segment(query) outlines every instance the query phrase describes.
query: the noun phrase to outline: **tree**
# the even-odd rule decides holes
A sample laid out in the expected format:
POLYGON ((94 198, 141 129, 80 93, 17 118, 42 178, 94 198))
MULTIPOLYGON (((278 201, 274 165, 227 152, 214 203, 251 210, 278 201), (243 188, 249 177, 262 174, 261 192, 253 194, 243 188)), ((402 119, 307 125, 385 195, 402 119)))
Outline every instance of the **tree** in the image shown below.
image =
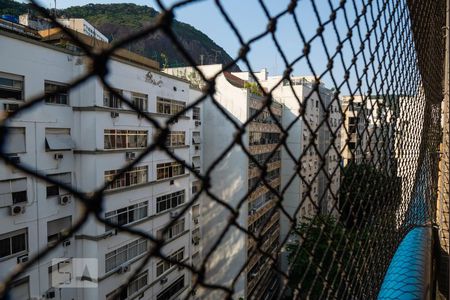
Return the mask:
POLYGON ((396 209, 400 203, 401 187, 401 183, 400 178, 387 174, 381 170, 376 169, 368 164, 364 163, 358 164, 351 162, 343 169, 341 182, 338 205, 339 206, 340 220, 349 229, 356 227, 358 228, 370 226, 381 223, 395 225, 395 215, 396 209))
MULTIPOLYGON (((297 241, 288 243, 286 247, 290 269, 288 285, 292 293, 296 287, 300 289, 300 299, 312 299, 327 298, 326 296, 336 296, 340 298, 346 289, 344 277, 350 278, 350 273, 355 271, 351 262, 353 258, 351 254, 357 252, 359 245, 356 235, 349 231, 335 219, 328 216, 318 215, 312 219, 303 221, 297 225, 291 234, 291 240, 297 241)), ((293 295, 285 295, 287 300, 293 295)), ((357 237, 361 240, 362 236, 357 237)))

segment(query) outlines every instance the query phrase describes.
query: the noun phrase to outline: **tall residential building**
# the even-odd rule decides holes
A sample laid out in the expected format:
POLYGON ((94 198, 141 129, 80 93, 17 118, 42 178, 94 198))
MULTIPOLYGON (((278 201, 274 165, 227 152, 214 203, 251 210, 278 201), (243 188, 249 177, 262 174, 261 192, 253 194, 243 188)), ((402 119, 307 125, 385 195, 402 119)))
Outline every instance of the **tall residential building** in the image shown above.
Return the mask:
MULTIPOLYGON (((281 152, 282 162, 282 190, 288 185, 284 195, 283 206, 290 216, 299 219, 311 218, 319 212, 336 214, 335 206, 340 184, 340 169, 339 164, 341 116, 338 99, 334 97, 332 91, 326 88, 323 83, 319 83, 316 91, 314 87, 315 81, 313 77, 293 76, 288 80, 283 80, 282 76, 268 76, 268 72, 264 69, 253 74, 248 72, 232 73, 243 79, 255 83, 255 77, 266 90, 271 92, 275 100, 283 105, 283 128, 288 129, 287 148, 283 147, 281 152), (300 165, 300 170, 292 169, 295 165, 300 165), (301 176, 296 172, 300 172, 301 176)), ((281 238, 284 239, 293 225, 286 216, 281 214, 281 238)))
MULTIPOLYGON (((204 138, 201 144, 204 148, 204 170, 207 171, 220 158, 210 173, 210 191, 215 197, 204 196, 202 214, 204 227, 202 247, 204 253, 214 253, 206 263, 206 282, 234 287, 236 297, 263 299, 269 299, 277 293, 278 286, 278 278, 270 264, 270 259, 258 252, 258 248, 273 254, 279 252, 280 213, 275 206, 276 196, 263 184, 258 167, 243 150, 243 146, 260 165, 266 162, 267 172, 265 180, 274 189, 280 192, 281 176, 281 149, 276 147, 283 134, 266 108, 247 126, 247 130, 242 139, 242 147, 235 142, 237 130, 233 122, 240 127, 262 107, 264 98, 248 89, 245 81, 231 73, 222 71, 222 65, 198 66, 207 77, 220 73, 216 80, 214 99, 218 102, 205 101, 203 105, 204 111, 204 138), (254 239, 231 224, 234 213, 217 201, 219 198, 239 213, 234 221, 242 227, 260 237, 262 241, 259 247, 254 239), (227 231, 216 247, 214 246, 223 231, 227 231), (222 154, 230 144, 234 144, 229 152, 222 154), (219 106, 225 111, 228 117, 217 107, 219 106)), ((203 85, 193 68, 166 69, 171 74, 189 79, 195 84, 203 85)), ((278 122, 283 122, 283 106, 274 101, 271 109, 278 122)), ((208 299, 219 299, 225 295, 220 291, 205 290, 202 296, 208 299)))
POLYGON ((341 103, 345 118, 341 132, 342 155, 345 166, 351 161, 358 163, 362 163, 367 162, 378 168, 386 168, 391 174, 395 174, 397 167, 393 159, 395 155, 394 144, 394 137, 399 111, 399 97, 393 96, 364 96, 357 95, 342 97, 341 103))
MULTIPOLYGON (((91 62, 66 40, 56 41, 64 37, 48 38, 53 44, 30 38, 23 34, 0 29, 0 56, 8 59, 0 59, 0 106, 2 119, 32 98, 44 92, 48 94, 44 100, 7 121, 8 133, 3 149, 16 162, 78 189, 81 193, 90 193, 109 183, 104 195, 102 217, 114 223, 139 230, 166 239, 161 253, 188 264, 197 263, 200 252, 200 200, 181 216, 180 211, 188 205, 198 185, 196 177, 162 150, 152 151, 123 175, 112 181, 113 176, 131 162, 151 144, 157 132, 154 126, 107 90, 98 79, 93 78, 77 87, 69 89, 68 83, 90 70, 91 62), (163 235, 162 230, 172 220, 173 224, 163 235)), ((14 282, 11 292, 12 299, 110 299, 142 261, 152 246, 149 240, 110 228, 90 217, 83 227, 54 250, 34 264, 14 282), (77 289, 52 287, 51 278, 60 266, 51 259, 64 258, 67 265, 77 258, 95 258, 98 262, 98 288, 77 289)), ((17 266, 55 242, 76 223, 84 211, 83 205, 61 187, 37 179, 1 162, 0 175, 0 279, 4 279, 17 266)), ((189 82, 159 71, 157 63, 123 50, 112 56, 109 62, 110 73, 106 79, 122 96, 128 99, 146 115, 162 124, 193 101, 200 92, 190 88, 189 82)), ((157 258, 151 258, 136 278, 132 279, 121 299, 143 298, 159 300, 186 296, 192 281, 190 272, 157 258)), ((202 167, 202 125, 204 113, 200 105, 179 117, 171 126, 167 145, 172 153, 200 172, 202 167)), ((80 35, 84 40, 90 37, 80 35)))

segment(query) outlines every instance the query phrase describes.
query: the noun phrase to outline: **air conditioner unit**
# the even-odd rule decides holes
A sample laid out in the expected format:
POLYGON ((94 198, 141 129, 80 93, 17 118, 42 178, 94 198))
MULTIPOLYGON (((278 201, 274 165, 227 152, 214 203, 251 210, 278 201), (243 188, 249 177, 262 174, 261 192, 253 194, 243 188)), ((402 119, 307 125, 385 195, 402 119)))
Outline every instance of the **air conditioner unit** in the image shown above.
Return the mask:
POLYGON ((29 259, 28 254, 27 254, 17 257, 17 263, 19 264, 26 263, 28 260, 29 259))
POLYGON ((117 112, 111 112, 111 118, 115 118, 119 117, 119 113, 117 112))
POLYGON ((47 290, 45 294, 45 298, 47 299, 51 299, 55 298, 55 291, 52 287, 51 289, 47 290))
POLYGON ((178 217, 178 212, 174 211, 172 211, 171 213, 170 211, 170 216, 171 218, 175 218, 178 217))
POLYGON ((58 201, 59 205, 65 206, 66 205, 71 202, 71 196, 67 194, 65 195, 60 195, 58 201))
POLYGON ((199 145, 195 145, 195 150, 199 150, 200 148, 200 146, 199 145))
POLYGON ((198 218, 194 218, 193 220, 194 224, 198 224, 199 223, 199 219, 198 218))
POLYGON ((121 274, 124 273, 128 272, 130 270, 130 266, 128 265, 122 265, 124 266, 120 266, 117 272, 121 274))
POLYGON ((13 112, 19 109, 19 104, 11 103, 4 103, 4 111, 9 112, 13 112))
POLYGON ((9 158, 11 162, 11 163, 16 164, 20 164, 21 161, 19 156, 15 155, 17 156, 10 156, 9 158))
POLYGON ((62 246, 65 247, 67 247, 71 245, 71 244, 70 240, 66 240, 62 242, 62 246))
POLYGON ((25 205, 15 204, 17 205, 14 205, 10 206, 10 215, 12 216, 20 214, 23 214, 25 211, 25 205))
POLYGON ((134 160, 136 157, 136 153, 134 152, 126 152, 126 160, 134 160))
POLYGON ((160 279, 160 283, 163 284, 167 283, 168 280, 167 277, 164 277, 160 279))
POLYGON ((170 180, 170 185, 173 185, 174 184, 174 180, 170 180))
POLYGON ((201 125, 201 121, 195 121, 195 126, 200 126, 201 125))
POLYGON ((54 155, 54 159, 57 160, 63 159, 63 157, 64 157, 62 153, 55 153, 54 155))

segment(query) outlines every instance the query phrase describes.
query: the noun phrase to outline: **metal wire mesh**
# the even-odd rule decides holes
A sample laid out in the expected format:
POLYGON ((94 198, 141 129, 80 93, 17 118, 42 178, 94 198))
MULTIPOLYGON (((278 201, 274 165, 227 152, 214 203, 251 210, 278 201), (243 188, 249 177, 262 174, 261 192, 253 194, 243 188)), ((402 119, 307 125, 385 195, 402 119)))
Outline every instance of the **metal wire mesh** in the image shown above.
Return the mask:
MULTIPOLYGON (((175 13, 196 1, 178 1, 169 7, 158 1, 161 13, 156 22, 105 49, 97 49, 86 44, 64 26, 60 28, 92 62, 91 71, 70 83, 70 90, 97 76, 112 95, 119 98, 160 132, 150 145, 134 160, 114 175, 114 180, 135 166, 147 155, 161 150, 195 175, 203 184, 179 216, 166 225, 166 230, 201 199, 229 212, 226 227, 203 255, 201 266, 195 266, 164 255, 161 250, 165 243, 162 238, 128 226, 120 226, 105 219, 103 212, 104 193, 108 185, 90 193, 80 192, 76 187, 58 182, 22 164, 17 164, 2 150, 2 160, 31 176, 56 185, 73 194, 84 207, 83 215, 57 243, 44 249, 9 274, 3 285, 3 292, 7 291, 11 284, 42 258, 50 254, 68 236, 73 236, 90 217, 123 233, 146 238, 149 242, 149 250, 128 279, 140 273, 151 259, 158 258, 183 267, 196 276, 190 290, 201 288, 205 296, 232 298, 235 294, 235 286, 242 275, 247 278, 246 297, 260 299, 272 282, 277 283, 272 298, 351 299, 371 299, 376 297, 389 264, 400 241, 412 227, 430 225, 435 221, 441 114, 444 50, 443 27, 445 23, 445 1, 368 0, 360 1, 325 1, 319 6, 317 0, 291 1, 283 11, 273 14, 263 0, 255 1, 267 18, 267 27, 251 39, 244 39, 221 0, 214 3, 242 46, 238 56, 213 76, 207 76, 177 38, 171 27, 175 13), (150 115, 141 112, 136 105, 118 93, 107 80, 109 60, 114 51, 155 32, 166 35, 181 54, 201 78, 202 96, 162 124, 150 115), (227 122, 234 127, 233 140, 201 174, 167 148, 166 140, 173 122, 195 106, 207 102, 220 110, 227 122), (263 104, 244 122, 237 122, 217 100, 216 80, 237 63, 242 64, 251 73, 263 104), (234 206, 215 195, 212 175, 222 159, 232 151, 237 146, 259 172, 258 185, 251 186, 234 206), (228 232, 241 232, 253 244, 246 258, 234 280, 225 284, 208 280, 208 265, 218 252, 228 232), (271 39, 284 67, 283 75, 270 89, 260 81, 253 70, 249 56, 253 45, 266 38, 271 39), (256 156, 245 141, 251 125, 267 112, 280 133, 271 151, 263 158, 256 156), (273 209, 268 210, 255 226, 244 225, 238 220, 255 191, 261 185, 266 187, 273 202, 273 209), (299 108, 297 116, 289 123, 279 120, 273 107, 280 101, 274 93, 281 85, 291 89, 299 108), (282 160, 289 160, 294 171, 282 180, 280 187, 271 185, 272 174, 267 167, 277 150, 282 150, 282 160), (292 58, 283 51, 285 41, 277 35, 277 25, 289 19, 293 39, 300 49, 292 58), (264 230, 282 218, 288 221, 289 232, 269 247, 263 246, 274 232, 264 230), (301 64, 301 72, 311 75, 306 95, 296 95, 292 73, 301 64), (295 208, 287 207, 283 202, 296 177, 300 181, 301 195, 295 208), (293 136, 292 128, 301 123, 304 137, 299 156, 289 141, 293 136), (307 32, 302 18, 305 7, 309 8, 317 27, 315 32, 307 32), (266 272, 255 280, 249 275, 255 267, 254 260, 266 272), (316 106, 320 112, 316 121, 310 119, 307 110, 316 106), (308 173, 305 169, 312 156, 318 164, 308 173), (312 212, 305 217, 301 209, 310 203, 312 212), (314 190, 319 184, 323 189, 319 195, 314 190), (313 52, 322 54, 320 63, 313 52), (338 190, 332 187, 338 177, 338 190), (330 86, 326 90, 321 82, 325 82, 330 86)), ((49 94, 27 99, 25 104, 2 121, 1 132, 2 145, 8 142, 7 123, 21 112, 32 109, 47 97, 58 94, 58 90, 49 94)), ((59 26, 49 12, 33 2, 33 8, 59 26)))

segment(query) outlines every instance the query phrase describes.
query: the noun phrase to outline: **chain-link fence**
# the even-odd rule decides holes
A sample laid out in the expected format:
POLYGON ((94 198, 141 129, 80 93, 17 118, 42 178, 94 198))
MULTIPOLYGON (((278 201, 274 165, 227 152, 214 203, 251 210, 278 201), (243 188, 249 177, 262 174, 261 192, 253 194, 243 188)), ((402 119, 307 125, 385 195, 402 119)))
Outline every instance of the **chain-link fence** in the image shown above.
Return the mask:
MULTIPOLYGON (((376 298, 391 260, 403 237, 415 226, 430 226, 435 223, 438 188, 438 166, 441 137, 441 102, 443 98, 445 1, 368 0, 360 1, 290 1, 281 12, 272 12, 263 0, 254 3, 267 16, 267 27, 249 40, 243 37, 221 1, 214 2, 230 31, 242 44, 238 56, 215 72, 208 73, 177 38, 171 26, 175 14, 198 1, 178 1, 169 7, 157 0, 161 13, 154 23, 105 48, 89 45, 75 32, 59 26, 53 14, 33 2, 34 9, 53 22, 90 62, 91 71, 71 82, 70 89, 81 88, 87 81, 97 78, 113 96, 118 98, 159 132, 138 156, 110 178, 102 188, 91 192, 81 191, 75 186, 60 182, 25 164, 20 164, 4 152, 0 153, 3 161, 32 177, 70 192, 83 210, 80 218, 53 244, 32 255, 29 260, 11 271, 3 283, 3 294, 19 278, 71 236, 75 235, 91 217, 123 234, 148 239, 148 249, 132 273, 123 277, 130 281, 142 272, 151 260, 158 259, 183 268, 193 277, 185 297, 216 297, 330 299, 369 299, 376 298), (164 233, 171 231, 174 224, 196 204, 203 205, 201 216, 209 216, 223 210, 226 224, 211 240, 201 238, 201 261, 197 264, 164 253, 167 235, 157 235, 129 226, 123 226, 104 217, 104 202, 109 186, 149 155, 162 150, 168 157, 182 165, 202 183, 178 215, 165 225, 164 233), (163 125, 154 115, 141 112, 142 107, 121 94, 108 81, 110 58, 117 50, 154 33, 166 35, 191 67, 201 88, 200 97, 168 118, 163 125), (198 106, 214 109, 232 129, 227 132, 231 140, 208 162, 205 157, 203 169, 200 173, 171 149, 166 142, 175 121, 198 106), (248 172, 248 179, 239 182, 245 193, 224 198, 215 185, 222 179, 215 177, 223 161, 237 149, 247 163, 236 167, 248 172), (282 58, 284 73, 271 83, 253 70, 250 55, 254 44, 264 39, 271 39, 277 56, 282 58), (258 105, 246 107, 246 120, 237 118, 225 103, 226 93, 217 81, 224 78, 249 94, 249 104, 259 100, 258 105), (226 259, 242 258, 231 280, 221 280, 211 275, 211 266, 218 256, 226 259), (277 36, 277 26, 289 22, 291 39, 287 41, 277 36), (234 232, 243 239, 236 242, 236 250, 222 247, 234 232), (289 56, 283 51, 285 43, 295 42, 298 53, 289 56), (317 25, 314 32, 306 30, 305 15, 317 25), (250 73, 229 71, 237 65, 243 66, 250 73), (256 124, 270 124, 270 130, 255 129, 256 124), (293 77, 294 69, 308 77, 293 77), (285 102, 287 93, 293 103, 285 102), (301 95, 296 86, 303 86, 301 95)), ((23 105, 2 121, 1 134, 2 145, 9 143, 8 124, 22 112, 44 109, 37 104, 62 92, 56 89, 25 101, 23 105)), ((202 140, 203 156, 211 155, 206 134, 202 140)), ((129 286, 126 281, 115 294, 119 299, 129 286)), ((214 130, 205 115, 204 130, 214 130)), ((167 294, 157 298, 168 299, 174 295, 167 294)), ((204 226, 202 235, 209 234, 204 226)))

